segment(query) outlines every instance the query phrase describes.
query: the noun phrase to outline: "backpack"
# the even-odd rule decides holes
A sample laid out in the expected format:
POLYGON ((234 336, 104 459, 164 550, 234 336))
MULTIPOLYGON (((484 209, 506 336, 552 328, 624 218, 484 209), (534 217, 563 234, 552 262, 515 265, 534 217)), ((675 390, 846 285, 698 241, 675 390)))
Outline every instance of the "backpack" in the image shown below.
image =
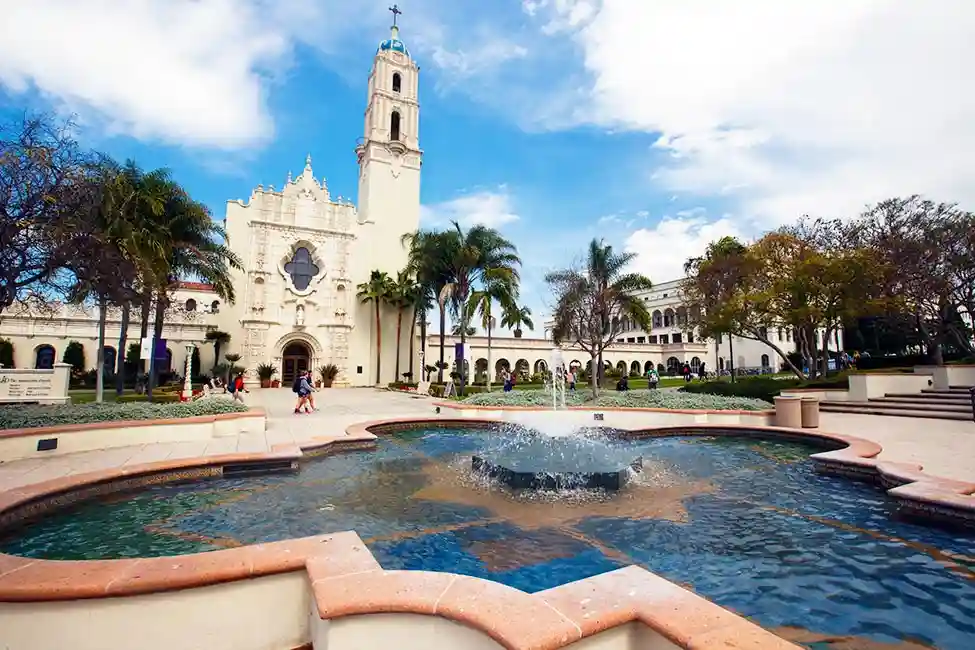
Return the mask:
POLYGON ((300 385, 301 377, 300 375, 295 378, 292 389, 292 391, 297 394, 300 389, 300 385))

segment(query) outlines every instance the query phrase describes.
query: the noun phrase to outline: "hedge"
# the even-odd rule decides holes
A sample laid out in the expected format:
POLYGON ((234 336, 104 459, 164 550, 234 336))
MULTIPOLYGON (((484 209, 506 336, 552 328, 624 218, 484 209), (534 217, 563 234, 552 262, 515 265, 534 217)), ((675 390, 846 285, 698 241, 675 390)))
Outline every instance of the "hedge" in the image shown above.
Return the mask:
MULTIPOLYGON (((651 390, 603 391, 595 401, 589 401, 590 395, 589 391, 566 392, 566 403, 570 406, 590 406, 596 408, 654 408, 678 410, 738 410, 757 411, 771 409, 772 405, 768 402, 760 400, 740 397, 729 397, 703 394, 699 395, 683 394, 672 391, 651 390)), ((552 396, 550 392, 539 390, 524 390, 520 391, 486 393, 474 395, 463 400, 463 404, 482 406, 538 406, 543 407, 552 405, 552 396)))
POLYGON ((194 402, 176 403, 150 403, 146 402, 116 403, 99 403, 56 405, 21 405, 0 407, 0 429, 16 429, 131 420, 175 419, 199 416, 246 412, 249 407, 230 400, 207 399, 194 402))
POLYGON ((768 377, 738 378, 735 382, 725 381, 692 382, 680 388, 678 392, 759 399, 771 403, 782 390, 801 388, 817 388, 824 389, 848 387, 848 375, 844 373, 810 381, 803 381, 793 378, 776 379, 768 377))

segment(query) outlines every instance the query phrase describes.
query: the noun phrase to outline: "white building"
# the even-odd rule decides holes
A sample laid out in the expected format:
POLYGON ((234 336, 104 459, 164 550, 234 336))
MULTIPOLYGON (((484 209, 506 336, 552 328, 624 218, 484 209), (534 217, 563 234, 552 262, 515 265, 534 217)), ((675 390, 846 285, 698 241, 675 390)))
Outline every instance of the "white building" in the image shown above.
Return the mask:
MULTIPOLYGON (((405 265, 407 252, 400 239, 419 227, 421 152, 419 142, 418 68, 394 26, 390 38, 380 43, 368 78, 364 131, 355 148, 359 169, 358 208, 350 201, 330 195, 325 180, 314 177, 310 155, 300 176, 288 178, 280 190, 259 184, 246 200, 232 200, 227 203, 226 222, 230 245, 244 261, 244 270, 235 276, 236 303, 221 305, 208 286, 186 282, 176 294, 176 308, 166 319, 163 334, 169 348, 163 363, 180 370, 193 344, 200 346, 203 371, 215 364, 211 346, 203 346, 207 330, 222 330, 232 337, 221 353, 237 353, 250 373, 262 362, 278 366, 278 377, 289 383, 295 371, 334 362, 340 369, 337 385, 370 385, 376 383, 376 331, 371 307, 356 300, 356 286, 367 281, 372 270, 384 271, 394 277, 405 265)), ((95 366, 97 337, 94 314, 75 307, 63 307, 50 314, 14 309, 0 315, 0 336, 13 342, 17 367, 44 367, 60 360, 69 341, 77 340, 85 346, 88 366, 95 366)), ((390 380, 395 362, 395 319, 383 319, 383 380, 390 380)), ((110 314, 107 336, 108 357, 114 359, 119 331, 118 313, 110 314)), ((138 338, 138 323, 128 335, 138 338)))

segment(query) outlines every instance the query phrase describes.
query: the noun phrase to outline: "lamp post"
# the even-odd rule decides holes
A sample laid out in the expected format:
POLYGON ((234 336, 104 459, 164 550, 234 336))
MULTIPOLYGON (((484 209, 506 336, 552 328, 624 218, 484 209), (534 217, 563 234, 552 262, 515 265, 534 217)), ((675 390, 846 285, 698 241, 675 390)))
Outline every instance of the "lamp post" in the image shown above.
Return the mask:
POLYGON ((191 378, 192 366, 192 356, 196 346, 192 343, 188 343, 186 346, 186 357, 184 375, 184 382, 181 401, 190 401, 192 398, 192 382, 191 378))

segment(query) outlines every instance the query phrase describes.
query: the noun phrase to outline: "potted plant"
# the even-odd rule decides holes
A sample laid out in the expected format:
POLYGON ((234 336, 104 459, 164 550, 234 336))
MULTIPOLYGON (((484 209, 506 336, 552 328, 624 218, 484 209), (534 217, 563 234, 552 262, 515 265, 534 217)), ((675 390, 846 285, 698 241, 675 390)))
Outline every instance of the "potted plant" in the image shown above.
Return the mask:
POLYGON ((256 371, 262 388, 270 388, 272 379, 277 373, 277 367, 268 363, 262 363, 257 366, 256 371))
POLYGON ((318 369, 318 372, 320 377, 321 385, 326 388, 331 387, 335 379, 339 373, 339 368, 334 364, 329 363, 322 366, 318 369))
POLYGON ((279 388, 281 383, 279 379, 272 379, 271 383, 271 387, 274 388, 279 388))

